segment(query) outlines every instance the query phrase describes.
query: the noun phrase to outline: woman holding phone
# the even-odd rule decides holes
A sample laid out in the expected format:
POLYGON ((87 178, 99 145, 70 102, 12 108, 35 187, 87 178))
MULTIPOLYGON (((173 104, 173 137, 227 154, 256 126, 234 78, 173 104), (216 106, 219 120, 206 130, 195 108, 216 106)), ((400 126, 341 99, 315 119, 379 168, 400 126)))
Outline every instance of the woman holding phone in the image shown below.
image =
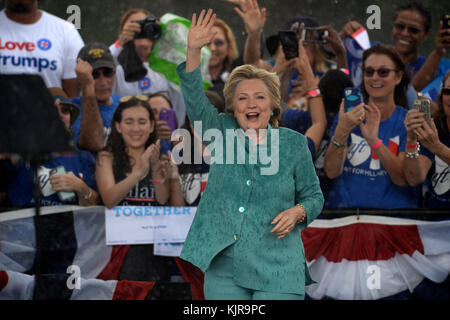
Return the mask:
POLYGON ((405 94, 408 84, 408 78, 405 65, 395 49, 382 45, 377 45, 365 51, 363 55, 363 73, 362 94, 365 102, 346 112, 342 103, 331 130, 331 140, 325 156, 324 169, 327 176, 334 180, 325 207, 330 208, 380 208, 385 209, 418 208, 417 190, 409 186, 402 167, 405 158, 422 157, 418 149, 410 149, 407 143, 407 133, 403 124, 407 111, 404 107, 406 98, 405 94))
POLYGON ((421 145, 427 148, 434 155, 430 158, 426 157, 412 158, 408 159, 404 164, 405 176, 412 185, 418 185, 425 181, 427 186, 427 193, 425 199, 424 206, 428 208, 450 208, 450 136, 449 132, 450 124, 450 72, 447 72, 443 80, 441 89, 438 99, 438 110, 429 123, 425 119, 424 114, 414 109, 409 111, 404 123, 408 134, 408 144, 412 147, 421 145))

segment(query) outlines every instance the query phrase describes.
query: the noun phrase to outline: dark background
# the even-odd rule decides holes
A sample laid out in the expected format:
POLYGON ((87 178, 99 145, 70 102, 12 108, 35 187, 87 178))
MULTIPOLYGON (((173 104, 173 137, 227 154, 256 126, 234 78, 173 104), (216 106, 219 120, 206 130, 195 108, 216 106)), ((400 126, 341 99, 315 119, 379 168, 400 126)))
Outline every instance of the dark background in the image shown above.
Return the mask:
MULTIPOLYGON (((239 50, 243 49, 245 38, 242 34, 243 28, 242 20, 233 10, 234 5, 222 0, 101 0, 40 0, 39 7, 66 20, 71 15, 66 12, 68 5, 78 5, 81 10, 81 27, 80 32, 85 42, 102 41, 109 45, 117 39, 119 21, 122 14, 130 8, 146 8, 158 17, 169 12, 190 19, 193 12, 198 12, 204 8, 213 8, 219 17, 227 22, 234 31, 238 44, 239 50)), ((381 1, 375 0, 259 0, 260 7, 266 7, 268 11, 266 24, 264 32, 266 36, 274 34, 281 30, 286 21, 290 18, 297 15, 310 15, 318 19, 321 24, 331 24, 338 32, 349 20, 356 20, 365 26, 370 15, 365 13, 369 5, 378 5, 381 10, 381 30, 368 30, 371 41, 391 42, 390 32, 391 34, 393 16, 398 7, 409 2, 404 0, 381 1)), ((444 12, 450 12, 450 0, 422 0, 421 3, 432 13, 432 24, 431 33, 421 49, 421 54, 427 55, 434 47, 435 37, 441 17, 444 12)))

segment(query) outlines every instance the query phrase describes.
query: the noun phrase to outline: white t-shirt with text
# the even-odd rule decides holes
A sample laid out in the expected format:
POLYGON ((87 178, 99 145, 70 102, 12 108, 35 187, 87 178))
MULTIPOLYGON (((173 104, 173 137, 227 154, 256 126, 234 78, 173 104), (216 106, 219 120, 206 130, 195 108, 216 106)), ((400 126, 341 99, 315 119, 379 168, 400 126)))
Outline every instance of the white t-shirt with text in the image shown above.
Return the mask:
POLYGON ((3 9, 0 13, 0 74, 40 74, 48 87, 58 87, 62 88, 62 80, 76 78, 75 68, 77 55, 80 50, 84 45, 82 38, 74 25, 58 17, 43 11, 40 19, 35 24, 21 24, 9 19, 3 9))

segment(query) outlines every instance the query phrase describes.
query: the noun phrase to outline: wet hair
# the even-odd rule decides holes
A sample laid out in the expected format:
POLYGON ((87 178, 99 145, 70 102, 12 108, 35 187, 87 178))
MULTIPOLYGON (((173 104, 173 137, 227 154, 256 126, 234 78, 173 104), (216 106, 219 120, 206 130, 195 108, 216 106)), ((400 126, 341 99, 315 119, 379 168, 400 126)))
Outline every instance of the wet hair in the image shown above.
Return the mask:
MULTIPOLYGON (((132 160, 128 154, 126 145, 121 133, 118 132, 116 128, 116 123, 121 123, 123 111, 129 108, 139 106, 144 108, 148 111, 150 122, 155 123, 155 119, 148 102, 137 99, 134 97, 127 101, 119 104, 114 114, 112 122, 111 131, 106 145, 102 151, 106 151, 112 154, 113 158, 113 170, 116 181, 120 181, 125 179, 127 173, 131 172, 132 168, 132 160)), ((156 128, 149 136, 145 144, 145 148, 156 142, 157 138, 156 128)))
POLYGON ((238 57, 238 51, 236 42, 235 37, 232 30, 228 24, 224 21, 220 19, 216 19, 214 26, 220 28, 224 33, 226 40, 228 44, 228 51, 226 57, 224 61, 224 66, 227 71, 231 71, 232 64, 234 60, 238 57))
POLYGON ((328 117, 334 117, 339 111, 340 106, 341 102, 344 97, 344 89, 347 87, 353 87, 354 85, 352 81, 348 75, 342 71, 337 69, 331 69, 323 75, 319 82, 318 86, 322 95, 322 98, 326 112, 328 117))
POLYGON ((245 64, 234 69, 228 78, 224 86, 225 108, 226 113, 234 116, 234 96, 238 85, 244 80, 257 79, 261 80, 266 86, 269 92, 272 103, 272 110, 273 114, 270 119, 269 122, 272 127, 278 127, 281 113, 281 107, 280 80, 276 73, 269 72, 251 65, 245 64))
POLYGON ((424 30, 426 34, 430 31, 431 24, 432 22, 432 18, 430 12, 421 4, 417 2, 412 2, 405 5, 400 6, 397 10, 394 17, 394 22, 397 18, 399 13, 403 11, 414 11, 420 14, 424 19, 424 30))
MULTIPOLYGON (((396 72, 402 72, 402 78, 400 83, 396 85, 394 93, 394 98, 395 104, 405 107, 407 103, 406 102, 406 94, 409 84, 410 79, 409 78, 405 63, 395 49, 389 46, 378 44, 364 51, 363 56, 363 61, 362 68, 364 71, 366 59, 373 54, 384 55, 388 57, 395 65, 396 72)), ((364 81, 362 81, 361 90, 364 100, 367 104, 369 96, 366 90, 365 86, 364 81)))
POLYGON ((442 83, 440 92, 437 99, 438 103, 438 110, 437 110, 435 115, 433 115, 434 118, 437 124, 437 129, 442 132, 444 133, 448 133, 445 123, 446 123, 446 116, 443 108, 443 96, 442 92, 444 91, 441 89, 445 87, 445 83, 450 76, 450 71, 448 71, 444 77, 442 83))

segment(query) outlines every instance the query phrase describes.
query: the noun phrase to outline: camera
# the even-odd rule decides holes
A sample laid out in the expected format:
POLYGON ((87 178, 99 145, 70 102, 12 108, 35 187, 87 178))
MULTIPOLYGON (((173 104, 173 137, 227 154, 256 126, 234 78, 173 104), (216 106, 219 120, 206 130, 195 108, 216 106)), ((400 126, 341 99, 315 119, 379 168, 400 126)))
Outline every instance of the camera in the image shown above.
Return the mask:
POLYGON ((286 60, 289 60, 298 57, 298 43, 297 36, 296 32, 290 30, 286 30, 284 31, 280 31, 278 34, 283 50, 285 54, 286 60))
POLYGON ((443 28, 444 29, 450 29, 450 14, 445 14, 442 16, 443 28))
POLYGON ((305 27, 302 31, 301 38, 303 42, 307 43, 307 42, 311 43, 326 44, 327 42, 328 41, 323 38, 328 36, 329 34, 328 30, 324 30, 317 28, 309 27, 305 27))
POLYGON ((134 22, 140 24, 141 28, 141 32, 135 35, 135 39, 140 39, 144 38, 152 40, 157 40, 161 37, 162 33, 162 31, 161 26, 157 23, 158 19, 155 17, 151 15, 150 15, 145 18, 146 19, 133 21, 134 22))

